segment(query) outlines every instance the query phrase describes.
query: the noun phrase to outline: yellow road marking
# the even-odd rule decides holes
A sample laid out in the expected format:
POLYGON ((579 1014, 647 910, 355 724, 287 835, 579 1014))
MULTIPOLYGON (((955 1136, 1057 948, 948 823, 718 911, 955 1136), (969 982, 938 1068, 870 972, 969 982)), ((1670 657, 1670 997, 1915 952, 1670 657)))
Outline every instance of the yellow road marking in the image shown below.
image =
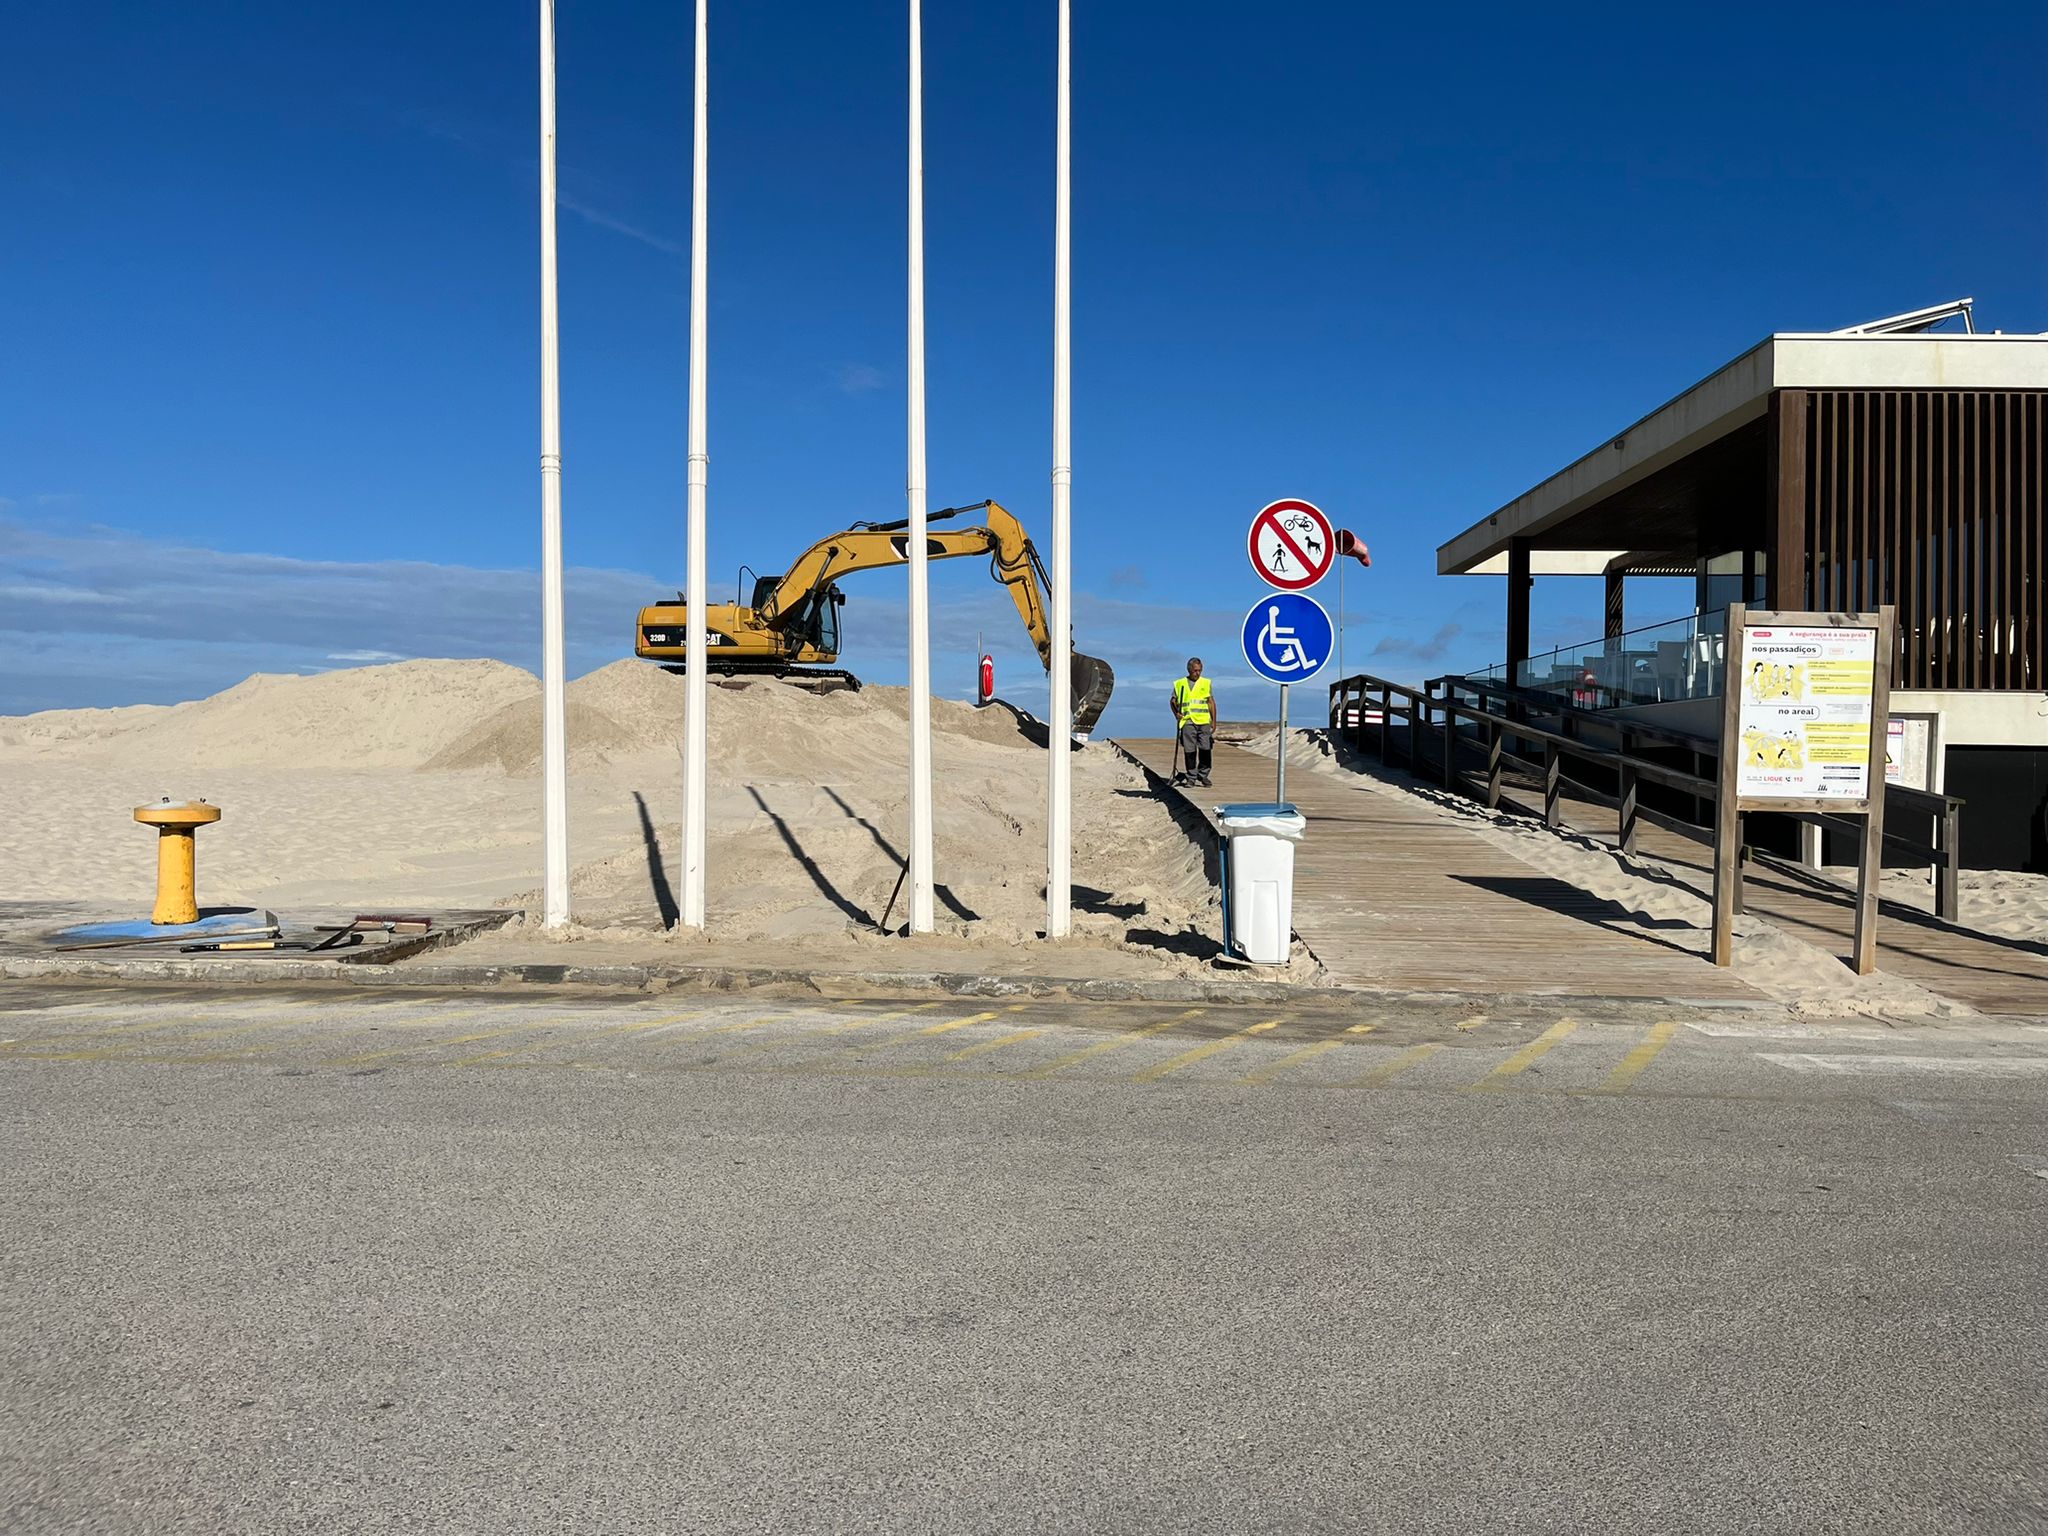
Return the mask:
POLYGON ((1406 1049, 1391 1060, 1384 1063, 1358 1078, 1339 1084, 1340 1087, 1372 1087, 1380 1085, 1410 1067, 1428 1059, 1445 1048, 1443 1042, 1425 1042, 1406 1049))
MULTIPOLYGON (((878 1023, 939 1007, 939 999, 925 1003, 889 1010, 850 1020, 841 1020, 832 1024, 775 1039, 744 1046, 717 1060, 722 1062, 773 1051, 805 1040, 846 1033, 878 1023)), ((697 1038, 695 1033, 674 1037, 685 1041, 697 1038)))
POLYGON ((1348 1027, 1342 1035, 1313 1043, 1286 1054, 1268 1065, 1245 1075, 1240 1082, 1246 1085, 1264 1085, 1293 1067, 1346 1043, 1345 1037, 1365 1034, 1373 1031, 1378 1026, 1368 1023, 1348 1027))
MULTIPOLYGON (((1013 1012, 1027 1005, 1019 1004, 1007 1009, 987 1011, 898 1034, 873 1043, 872 1049, 880 1049, 924 1038, 937 1036, 974 1024, 996 1019, 1004 1012, 1013 1012)), ((852 1051, 863 1048, 864 1042, 857 1041, 845 1048, 852 1051)))
POLYGON ((1207 1010, 1191 1009, 1167 1019, 1140 1026, 1086 1048, 1057 1059, 1020 1076, 1033 1079, 1049 1077, 1067 1068, 1109 1051, 1119 1049, 1196 1017, 1207 1010))
POLYGON ((348 1057, 330 1059, 321 1064, 332 1066, 348 1066, 362 1064, 395 1056, 500 1038, 527 1030, 544 1027, 557 1020, 559 1015, 536 1022, 530 1022, 438 1040, 418 1041, 348 1057))
POLYGON ((1661 1052, 1673 1037, 1679 1027, 1676 1022, 1667 1021, 1654 1024, 1597 1091, 1604 1093, 1624 1092, 1661 1052))
POLYGON ((948 1055, 944 1058, 948 1063, 965 1060, 1040 1036, 1044 1033, 1043 1029, 1031 1028, 1016 1031, 989 1041, 978 1043, 948 1055))
POLYGON ((202 1021, 204 1016, 176 1015, 169 1018, 147 1022, 86 1031, 62 1031, 55 1034, 31 1037, 5 1042, 0 1048, 12 1052, 25 1052, 38 1049, 51 1043, 122 1036, 171 1027, 178 1024, 202 1021))
POLYGON ((1276 1028, 1283 1021, 1275 1019, 1257 1023, 1223 1037, 1208 1042, 1138 1072, 1130 1079, 1134 1082, 1152 1082, 1243 1043, 1248 1039, 1276 1028))
POLYGON ((155 1054, 144 1051, 101 1049, 62 1052, 24 1051, 12 1053, 15 1059, 60 1062, 95 1062, 176 1065, 232 1063, 249 1064, 257 1052, 170 1054, 155 1054))
POLYGON ((1468 1086, 1467 1091, 1499 1090, 1508 1086, 1507 1080, 1524 1071, 1576 1029, 1576 1022, 1565 1018, 1556 1023, 1477 1082, 1468 1086))
MULTIPOLYGON (((603 1029, 575 1031, 567 1038, 549 1038, 517 1046, 457 1059, 446 1065, 467 1066, 492 1063, 505 1058, 559 1046, 575 1046, 585 1041, 638 1033, 670 1025, 700 1016, 705 1010, 696 1009, 685 1013, 632 1022, 603 1029)), ((573 1021, 558 1017, 551 1022, 562 1025, 573 1021)))
POLYGON ((680 1032, 661 1041, 649 1042, 655 1044, 663 1044, 689 1041, 713 1036, 747 1031, 774 1022, 781 1016, 775 1015, 766 1015, 737 1021, 700 1030, 680 1032))
POLYGON ((1469 1032, 1489 1022, 1488 1016, 1482 1014, 1460 1021, 1455 1027, 1462 1032, 1469 1032))

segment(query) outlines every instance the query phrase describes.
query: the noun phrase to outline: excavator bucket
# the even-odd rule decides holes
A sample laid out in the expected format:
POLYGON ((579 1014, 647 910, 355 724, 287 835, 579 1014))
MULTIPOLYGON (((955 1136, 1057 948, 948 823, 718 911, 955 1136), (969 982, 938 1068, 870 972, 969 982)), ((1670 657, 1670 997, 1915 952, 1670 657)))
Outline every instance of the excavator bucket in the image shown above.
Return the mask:
POLYGON ((1108 705, 1114 686, 1114 673, 1108 663, 1077 651, 1072 653, 1070 671, 1073 713, 1071 730, 1074 735, 1085 739, 1095 726, 1108 705))

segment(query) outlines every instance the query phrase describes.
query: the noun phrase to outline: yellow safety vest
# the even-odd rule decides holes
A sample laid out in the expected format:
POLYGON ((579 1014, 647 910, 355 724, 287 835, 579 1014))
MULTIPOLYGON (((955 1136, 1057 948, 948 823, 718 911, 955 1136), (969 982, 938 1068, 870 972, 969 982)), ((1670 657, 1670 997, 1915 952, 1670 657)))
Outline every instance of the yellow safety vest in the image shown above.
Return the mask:
POLYGON ((1174 684, 1173 695, 1180 722, 1184 725, 1206 725, 1212 723, 1212 686, 1209 678, 1205 676, 1192 682, 1184 676, 1174 684))

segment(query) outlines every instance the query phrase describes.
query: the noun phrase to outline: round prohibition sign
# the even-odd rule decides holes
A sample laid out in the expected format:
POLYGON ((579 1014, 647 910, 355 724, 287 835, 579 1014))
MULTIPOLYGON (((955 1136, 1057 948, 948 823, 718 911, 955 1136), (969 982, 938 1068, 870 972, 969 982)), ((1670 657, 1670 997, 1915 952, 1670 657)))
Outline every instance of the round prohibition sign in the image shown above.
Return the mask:
POLYGON ((1255 570, 1267 584, 1289 591, 1301 591, 1313 586, 1327 574, 1335 560, 1335 541, 1330 521, 1320 509, 1304 500, 1284 499, 1270 503, 1253 518, 1248 536, 1248 555, 1255 570))

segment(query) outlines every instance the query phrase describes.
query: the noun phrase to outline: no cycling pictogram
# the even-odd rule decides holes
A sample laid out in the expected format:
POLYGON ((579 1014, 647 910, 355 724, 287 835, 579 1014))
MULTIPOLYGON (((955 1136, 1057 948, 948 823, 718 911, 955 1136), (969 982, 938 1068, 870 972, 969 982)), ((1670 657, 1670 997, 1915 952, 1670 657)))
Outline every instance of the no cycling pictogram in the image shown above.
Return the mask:
POLYGON ((1335 541, 1329 520, 1316 506, 1302 500, 1286 499, 1269 503, 1253 518, 1247 540, 1248 555, 1255 570, 1267 584, 1289 591, 1301 591, 1313 586, 1329 572, 1336 555, 1335 541))

